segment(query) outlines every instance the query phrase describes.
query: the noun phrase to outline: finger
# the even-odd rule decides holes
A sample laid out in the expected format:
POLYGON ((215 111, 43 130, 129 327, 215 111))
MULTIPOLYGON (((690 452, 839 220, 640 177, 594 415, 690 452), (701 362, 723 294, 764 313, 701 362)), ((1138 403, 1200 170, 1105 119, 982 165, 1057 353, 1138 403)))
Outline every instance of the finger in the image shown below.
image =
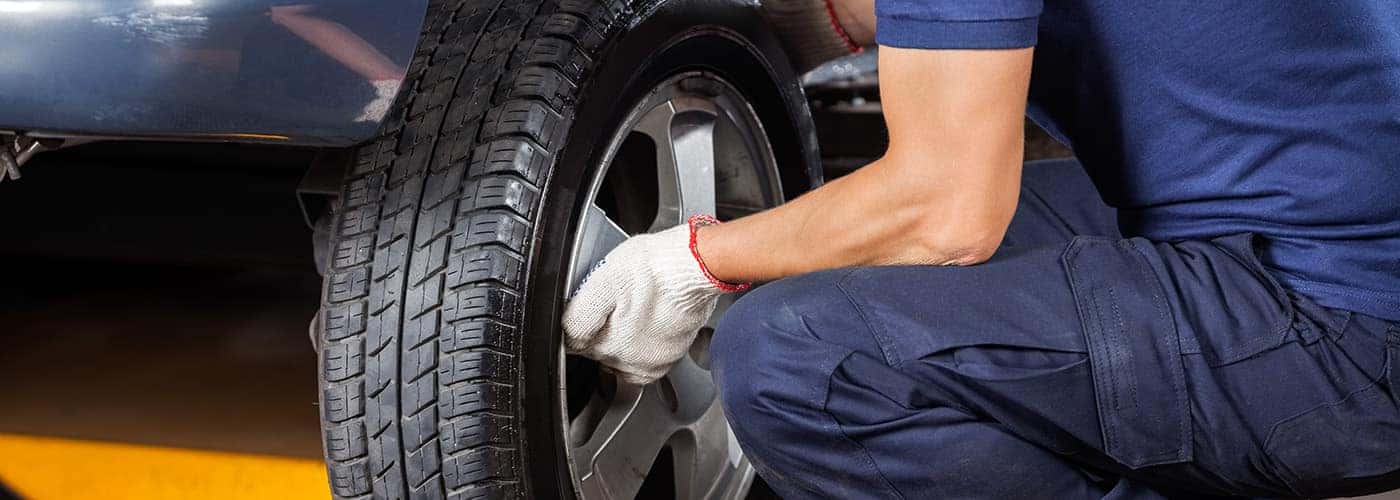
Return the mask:
POLYGON ((686 352, 672 352, 672 349, 664 345, 655 345, 644 340, 649 337, 644 333, 631 339, 618 338, 618 332, 609 330, 616 327, 609 324, 588 349, 588 355, 603 365, 616 372, 618 379, 636 385, 644 385, 655 381, 663 376, 684 356, 686 352))
POLYGON ((614 367, 609 361, 598 361, 602 365, 601 369, 604 373, 613 377, 620 383, 639 386, 643 386, 659 380, 660 376, 649 376, 614 367))
POLYGON ((599 335, 606 325, 609 318, 615 307, 616 295, 609 292, 607 275, 598 275, 606 270, 601 268, 592 273, 595 275, 582 286, 579 291, 567 304, 563 318, 563 326, 566 336, 566 346, 571 352, 578 353, 587 349, 599 335))
POLYGON ((643 386, 654 382, 660 378, 660 376, 656 376, 618 372, 618 378, 621 382, 632 385, 643 386))

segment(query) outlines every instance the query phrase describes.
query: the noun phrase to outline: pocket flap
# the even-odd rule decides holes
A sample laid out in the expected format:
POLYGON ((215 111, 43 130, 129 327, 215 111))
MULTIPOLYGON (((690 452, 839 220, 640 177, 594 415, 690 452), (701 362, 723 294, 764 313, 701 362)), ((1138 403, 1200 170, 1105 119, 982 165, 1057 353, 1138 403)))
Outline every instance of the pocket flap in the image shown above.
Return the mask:
POLYGON ((1132 468, 1188 461, 1192 458, 1191 426, 1179 340, 1163 287, 1145 259, 1156 252, 1144 239, 1120 240, 1081 236, 1075 239, 1062 257, 1071 285, 1088 347, 1105 452, 1112 458, 1132 468))

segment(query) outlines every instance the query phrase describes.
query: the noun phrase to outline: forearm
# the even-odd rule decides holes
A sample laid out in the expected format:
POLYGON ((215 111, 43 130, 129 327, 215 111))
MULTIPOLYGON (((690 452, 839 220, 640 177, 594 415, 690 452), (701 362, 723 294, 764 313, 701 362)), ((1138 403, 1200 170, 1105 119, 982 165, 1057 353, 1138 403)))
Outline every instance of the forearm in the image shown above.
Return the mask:
POLYGON ((714 276, 727 281, 765 281, 817 270, 858 265, 914 264, 958 265, 982 262, 995 250, 1015 209, 1022 156, 1022 124, 1031 50, 987 52, 947 51, 938 54, 885 48, 881 53, 882 93, 891 140, 887 155, 868 166, 775 209, 699 231, 696 247, 714 276))
MULTIPOLYGON (((1001 241, 1006 224, 1015 206, 1015 200, 976 199, 972 193, 979 191, 971 186, 934 185, 922 193, 928 200, 918 200, 896 181, 902 166, 883 159, 778 208, 721 225, 701 228, 697 238, 698 249, 713 274, 723 280, 735 282, 766 281, 819 270, 851 266, 908 264, 963 265, 979 263, 987 259, 1001 241)), ((1020 182, 1018 177, 1004 179, 1009 183, 1020 182)))

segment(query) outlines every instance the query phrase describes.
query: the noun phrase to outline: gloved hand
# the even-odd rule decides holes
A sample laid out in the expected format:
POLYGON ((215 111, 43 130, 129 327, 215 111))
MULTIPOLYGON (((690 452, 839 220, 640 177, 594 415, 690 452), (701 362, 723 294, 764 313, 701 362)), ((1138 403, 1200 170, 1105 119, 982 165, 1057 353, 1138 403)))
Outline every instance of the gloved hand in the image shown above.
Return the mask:
POLYGON ((660 379, 688 351, 697 334, 714 310, 719 296, 725 292, 743 290, 748 284, 734 285, 712 278, 695 251, 694 231, 698 226, 717 222, 710 216, 694 216, 686 224, 655 233, 631 237, 613 249, 585 280, 578 292, 567 304, 563 320, 567 352, 592 358, 615 371, 623 382, 641 385, 660 379))
POLYGON ((830 60, 860 51, 860 46, 853 41, 839 21, 830 0, 762 0, 762 10, 790 55, 799 72, 804 73, 830 60))

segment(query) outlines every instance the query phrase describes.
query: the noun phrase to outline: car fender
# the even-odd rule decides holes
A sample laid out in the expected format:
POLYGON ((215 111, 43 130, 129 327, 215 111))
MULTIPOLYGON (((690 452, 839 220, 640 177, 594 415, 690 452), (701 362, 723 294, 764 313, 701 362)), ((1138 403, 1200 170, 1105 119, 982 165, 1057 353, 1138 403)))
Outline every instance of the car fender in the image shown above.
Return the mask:
POLYGON ((428 0, 0 0, 0 130, 25 133, 34 137, 143 138, 276 143, 333 147, 353 145, 373 137, 415 51, 428 0))

